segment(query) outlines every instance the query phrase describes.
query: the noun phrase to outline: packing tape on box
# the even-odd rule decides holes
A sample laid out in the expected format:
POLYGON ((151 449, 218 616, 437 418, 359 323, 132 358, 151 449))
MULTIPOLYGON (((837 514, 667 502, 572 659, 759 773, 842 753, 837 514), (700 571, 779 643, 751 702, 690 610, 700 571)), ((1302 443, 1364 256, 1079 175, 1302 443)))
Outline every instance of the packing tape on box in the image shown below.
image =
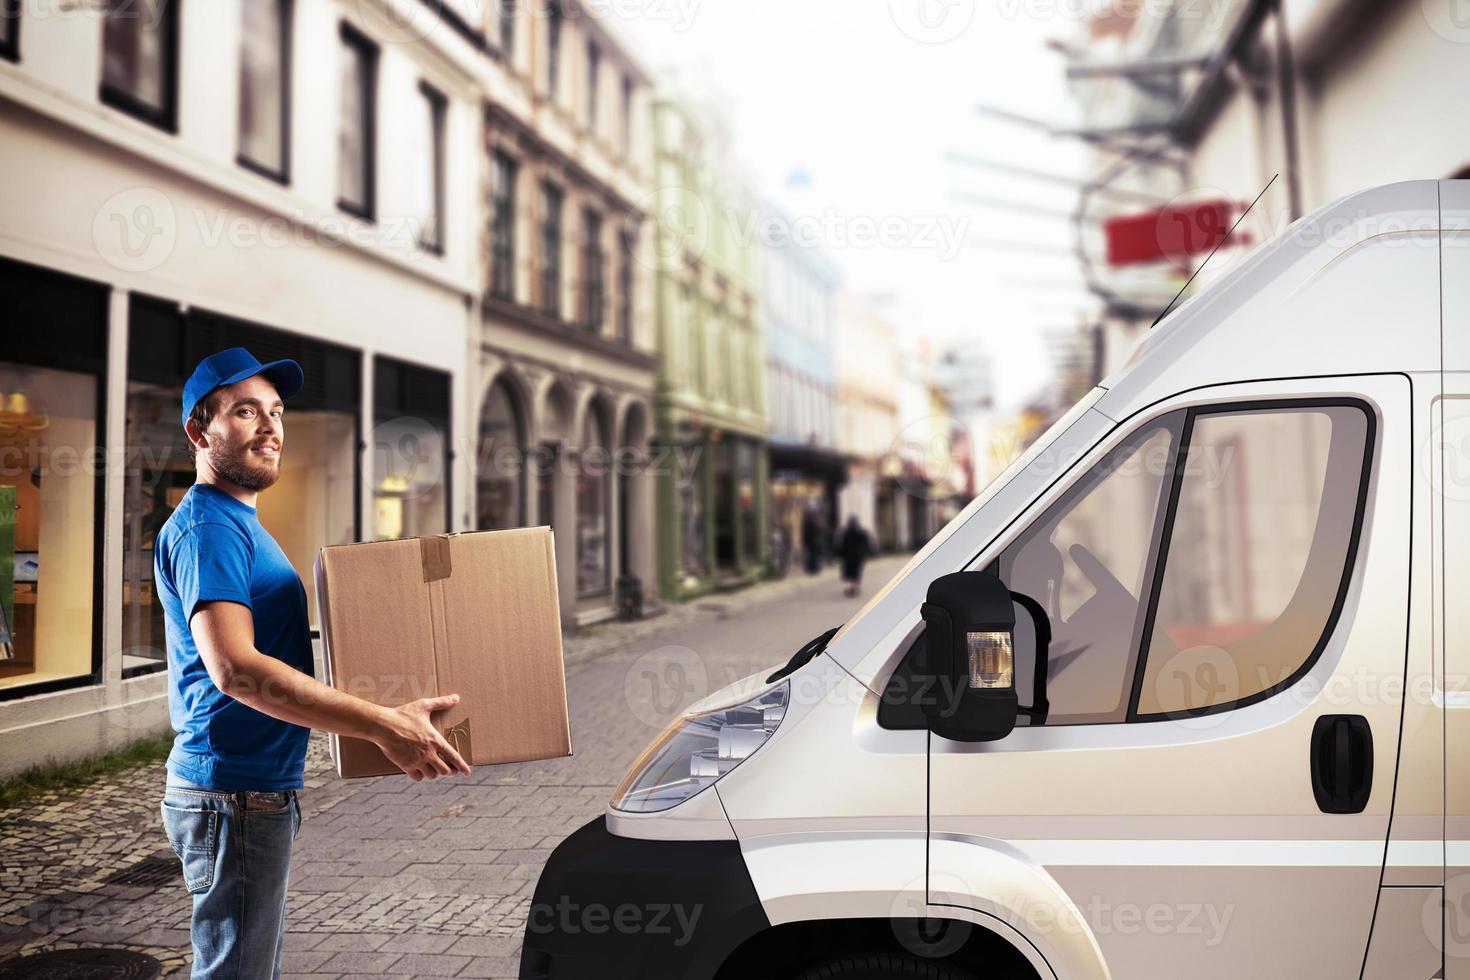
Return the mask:
POLYGON ((452 569, 449 537, 445 535, 437 535, 420 538, 423 581, 427 583, 451 577, 452 569))

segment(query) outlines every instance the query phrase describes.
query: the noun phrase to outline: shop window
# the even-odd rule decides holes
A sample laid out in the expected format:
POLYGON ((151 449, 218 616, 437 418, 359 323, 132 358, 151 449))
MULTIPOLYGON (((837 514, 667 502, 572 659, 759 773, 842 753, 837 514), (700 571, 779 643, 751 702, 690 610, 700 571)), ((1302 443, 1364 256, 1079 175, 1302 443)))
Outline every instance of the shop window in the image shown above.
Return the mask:
POLYGON ((104 0, 102 85, 99 96, 105 103, 170 132, 176 128, 177 49, 179 4, 173 0, 104 0))
POLYGON ((737 562, 735 491, 732 443, 728 437, 713 439, 708 449, 712 454, 712 476, 714 487, 713 516, 715 536, 715 562, 717 570, 724 572, 734 572, 737 562))
POLYGON ((526 518, 523 486, 526 458, 525 431, 519 406, 506 382, 500 379, 492 387, 481 412, 477 464, 477 529, 491 530, 525 526, 526 518))
POLYGON ((594 406, 588 408, 584 424, 576 487, 577 515, 577 589, 579 598, 604 593, 610 588, 610 490, 611 456, 606 435, 606 426, 601 412, 594 406))
POLYGON ((366 37, 344 23, 341 28, 339 117, 338 122, 338 203, 342 210, 369 220, 373 219, 375 211, 375 148, 377 47, 366 37))
POLYGON ((94 671, 94 619, 97 491, 98 381, 93 375, 0 361, 0 690, 88 675, 94 671))
POLYGON ((374 360, 374 432, 368 448, 372 452, 374 499, 373 538, 386 539, 444 533, 449 529, 450 376, 446 373, 380 357, 374 360))
POLYGON ((291 0, 243 0, 239 82, 238 161, 242 165, 284 184, 289 180, 289 102, 291 48, 290 39, 291 0))
POLYGON ((1164 554, 1155 615, 1147 634, 1146 665, 1138 693, 1137 715, 1142 719, 1214 710, 1256 700, 1291 683, 1316 657, 1344 585, 1359 513, 1369 439, 1369 416, 1357 406, 1339 405, 1288 410, 1200 413, 1193 423, 1168 546, 1164 554))
POLYGON ((279 481, 257 498, 257 513, 263 527, 277 540, 305 585, 312 628, 318 628, 313 566, 320 547, 357 541, 357 445, 360 358, 353 351, 196 309, 184 314, 175 303, 134 295, 130 305, 123 532, 122 640, 124 675, 160 669, 167 663, 163 610, 153 591, 153 545, 155 536, 195 480, 195 466, 179 416, 183 382, 201 358, 230 346, 243 346, 263 362, 288 356, 301 362, 307 380, 304 390, 286 404, 279 481))
MULTIPOLYGON (((706 523, 704 501, 703 467, 697 464, 687 469, 681 467, 676 473, 679 508, 679 527, 681 539, 682 570, 685 576, 697 580, 704 580, 709 574, 708 550, 706 543, 706 523)), ((704 447, 685 447, 690 453, 696 453, 704 447)))
POLYGON ((743 440, 736 444, 736 475, 737 483, 736 500, 739 513, 741 540, 741 561, 747 564, 757 561, 762 548, 757 529, 756 498, 756 457, 755 444, 743 440))

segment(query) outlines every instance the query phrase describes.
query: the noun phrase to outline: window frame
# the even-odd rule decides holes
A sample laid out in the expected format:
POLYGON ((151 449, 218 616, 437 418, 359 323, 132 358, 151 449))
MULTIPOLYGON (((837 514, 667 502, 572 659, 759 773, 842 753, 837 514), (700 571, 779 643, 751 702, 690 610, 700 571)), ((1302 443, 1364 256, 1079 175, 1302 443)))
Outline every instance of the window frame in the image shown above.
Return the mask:
MULTIPOLYGON (((336 187, 337 206, 342 211, 369 222, 376 221, 376 132, 378 77, 380 49, 372 39, 346 21, 341 21, 339 28, 339 41, 342 46, 354 48, 363 59, 367 69, 362 101, 363 146, 364 150, 363 167, 364 202, 360 204, 344 197, 340 186, 336 187)), ((340 118, 341 104, 337 108, 340 118)))
POLYGON ((585 123, 589 132, 595 137, 598 135, 599 125, 600 77, 602 65, 602 49, 596 38, 588 38, 586 48, 586 62, 587 66, 586 93, 587 102, 585 123))
POLYGON ((498 44, 503 61, 508 66, 514 66, 514 53, 516 34, 516 17, 518 0, 498 0, 498 44))
POLYGON ((447 218, 446 204, 448 97, 426 80, 421 80, 418 87, 419 95, 427 104, 431 129, 430 148, 432 155, 431 171, 433 208, 433 237, 426 236, 426 229, 421 228, 415 236, 416 244, 426 252, 438 256, 445 255, 447 218))
POLYGON ((583 208, 582 221, 583 246, 581 259, 582 265, 582 326, 590 332, 600 334, 606 326, 606 253, 602 246, 604 222, 602 213, 592 206, 583 208))
POLYGON ((545 96, 550 103, 557 103, 560 93, 560 77, 562 65, 562 50, 564 19, 559 0, 550 0, 547 9, 547 68, 545 96))
POLYGON ((1232 711, 1264 701, 1294 686, 1316 666, 1337 631, 1358 559, 1378 444, 1379 416, 1368 399, 1355 396, 1309 396, 1252 399, 1191 405, 1156 405, 1159 410, 1125 428, 1121 424, 1094 446, 1076 466, 1093 457, 1068 480, 1069 469, 1039 493, 1026 507, 962 567, 998 573, 1000 556, 1130 438, 1175 412, 1185 412, 1177 440, 1170 454, 1163 494, 1164 511, 1145 559, 1145 590, 1140 599, 1141 615, 1135 624, 1133 646, 1128 652, 1131 665, 1127 708, 1121 720, 1036 725, 1035 728, 1066 728, 1142 724, 1188 719, 1232 711), (1149 653, 1143 644, 1152 635, 1177 514, 1195 422, 1202 416, 1251 413, 1265 414, 1316 408, 1351 408, 1362 412, 1365 419, 1363 458, 1343 566, 1333 603, 1313 648, 1289 676, 1268 688, 1227 702, 1191 709, 1142 715, 1137 711, 1149 653), (984 565, 977 564, 988 555, 984 565))
MULTIPOLYGON (((295 0, 275 0, 281 15, 280 56, 281 75, 280 112, 281 167, 277 170, 251 158, 240 144, 242 136, 238 119, 236 126, 237 155, 236 161, 238 165, 261 176, 286 186, 290 185, 291 178, 292 80, 293 76, 292 67, 294 40, 293 27, 295 0)), ((241 69, 243 72, 243 49, 244 41, 242 33, 241 46, 241 69)), ((242 28, 245 14, 242 7, 242 28)), ((240 95, 243 99, 243 84, 240 95)))
POLYGON ((1199 717, 1230 711, 1263 701, 1294 686, 1317 664, 1336 630, 1351 584, 1360 544, 1376 443, 1378 418, 1375 411, 1362 399, 1329 397, 1270 400, 1188 407, 1176 454, 1158 553, 1151 556, 1153 576, 1149 586, 1147 605, 1134 659, 1135 667, 1126 719, 1127 723, 1142 723, 1199 717), (1196 708, 1141 715, 1138 710, 1150 650, 1142 644, 1153 635, 1173 534, 1195 424, 1201 416, 1229 414, 1266 414, 1323 408, 1346 408, 1361 411, 1365 422, 1363 454, 1353 516, 1335 598, 1311 651, 1288 677, 1258 692, 1228 701, 1196 708))
POLYGON ((514 300, 517 224, 517 189, 520 173, 520 160, 501 149, 496 149, 492 155, 493 177, 495 185, 492 189, 490 216, 491 247, 490 292, 493 297, 509 300, 514 300))
POLYGON ((99 100, 106 105, 171 134, 178 134, 179 3, 163 0, 159 28, 163 33, 160 55, 162 107, 153 107, 129 91, 112 85, 106 80, 105 69, 107 46, 107 17, 103 17, 101 48, 103 63, 99 85, 99 100))
POLYGON ((0 59, 7 60, 14 63, 20 63, 21 5, 21 0, 0 0, 0 16, 10 24, 8 37, 0 41, 0 59))
POLYGON ((541 313, 558 321, 563 319, 563 251, 565 247, 565 223, 566 193, 560 185, 548 180, 541 183, 541 218, 539 225, 540 296, 539 308, 541 313))

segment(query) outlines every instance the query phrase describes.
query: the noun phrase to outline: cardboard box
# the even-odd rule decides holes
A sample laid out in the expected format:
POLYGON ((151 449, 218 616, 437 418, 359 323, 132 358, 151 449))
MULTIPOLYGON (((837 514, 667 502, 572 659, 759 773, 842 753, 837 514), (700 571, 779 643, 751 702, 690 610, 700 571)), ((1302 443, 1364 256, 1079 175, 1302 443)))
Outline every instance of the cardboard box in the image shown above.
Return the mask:
MULTIPOLYGON (((471 766, 570 756, 571 748, 553 540, 551 528, 543 527, 423 537, 325 547, 317 557, 315 573, 327 684, 385 706, 394 707, 422 697, 458 693, 462 700, 434 722, 471 766)), ((346 778, 400 773, 372 742, 332 735, 332 752, 339 776, 346 778)))

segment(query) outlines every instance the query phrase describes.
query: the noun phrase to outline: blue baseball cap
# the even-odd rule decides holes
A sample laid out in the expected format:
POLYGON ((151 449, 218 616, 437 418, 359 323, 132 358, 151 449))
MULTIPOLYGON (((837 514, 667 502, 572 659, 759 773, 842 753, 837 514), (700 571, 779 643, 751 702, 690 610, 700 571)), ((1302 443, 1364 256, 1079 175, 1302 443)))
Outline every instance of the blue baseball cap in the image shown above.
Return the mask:
POLYGON ((184 386, 181 421, 185 424, 195 405, 216 388, 232 384, 256 375, 263 375, 274 384, 283 400, 291 398, 300 391, 304 383, 304 371, 294 359, 284 359, 262 364, 243 347, 234 347, 211 355, 200 362, 184 386))

